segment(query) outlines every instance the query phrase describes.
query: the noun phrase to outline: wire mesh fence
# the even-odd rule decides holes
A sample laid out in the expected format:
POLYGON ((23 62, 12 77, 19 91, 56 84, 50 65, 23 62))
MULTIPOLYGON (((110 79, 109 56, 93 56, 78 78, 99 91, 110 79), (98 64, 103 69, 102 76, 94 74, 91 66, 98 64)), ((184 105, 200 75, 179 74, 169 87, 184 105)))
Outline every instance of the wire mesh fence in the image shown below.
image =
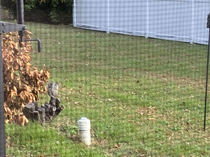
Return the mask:
MULTIPOLYGON (((37 43, 32 41, 19 53, 24 52, 31 56, 29 64, 21 66, 14 71, 14 77, 20 78, 24 87, 18 83, 10 85, 17 87, 17 94, 12 98, 16 100, 25 100, 21 109, 27 105, 32 108, 29 104, 36 100, 38 105, 34 107, 33 117, 25 115, 28 120, 21 126, 16 119, 21 113, 12 113, 14 119, 5 124, 6 156, 79 156, 206 156, 210 153, 209 144, 209 109, 207 100, 207 115, 206 132, 203 132, 203 123, 206 75, 207 45, 187 43, 183 42, 151 38, 146 38, 142 36, 119 34, 110 30, 109 34, 105 32, 74 27, 73 23, 68 25, 25 21, 27 31, 31 32, 30 37, 41 41, 42 52, 38 53, 37 43), (87 145, 81 142, 81 132, 78 128, 78 121, 83 117, 87 117, 90 121, 90 130, 91 144, 87 145), (46 82, 39 84, 43 80, 45 71, 49 71, 50 75, 46 82), (55 118, 57 105, 64 107, 55 118), (37 89, 42 85, 47 88, 45 93, 37 89), (52 96, 59 99, 59 104, 52 102, 52 96), (45 115, 41 114, 40 108, 44 108, 45 115), (29 84, 33 79, 37 85, 29 84), (28 91, 22 96, 21 91, 28 91), (46 117, 43 123, 41 116, 46 117), (32 73, 25 78, 28 72, 32 73), (33 94, 30 100, 29 93, 33 94), (26 70, 20 71, 21 67, 26 70), (35 93, 36 89, 40 92, 35 93)), ((112 20, 112 24, 124 27, 136 28, 140 28, 139 21, 127 21, 125 16, 131 15, 135 18, 133 11, 141 11, 146 9, 140 5, 134 10, 126 7, 133 6, 138 1, 132 1, 129 5, 122 4, 118 6, 116 1, 116 8, 112 7, 112 13, 117 12, 117 6, 125 12, 114 18, 125 20, 121 23, 116 20, 112 20)), ((82 2, 78 1, 83 5, 79 13, 86 15, 91 14, 93 21, 98 19, 98 25, 106 16, 99 16, 106 8, 102 5, 98 7, 86 1, 82 2)), ((171 20, 165 17, 171 15, 162 11, 162 14, 154 18, 154 28, 157 23, 162 25, 162 31, 166 31, 170 28, 161 21, 171 20)), ((203 22, 193 24, 207 30, 196 29, 197 35, 209 36, 206 26, 208 13, 202 16, 203 22)), ((6 22, 17 23, 16 17, 8 16, 8 10, 1 10, 2 20, 6 22)), ((176 12, 175 7, 167 1, 159 1, 153 4, 149 2, 155 8, 162 7, 162 2, 169 3, 164 7, 169 7, 171 12, 176 12)), ((178 23, 175 28, 170 31, 173 35, 187 29, 178 23)), ((208 11, 209 7, 203 2, 201 7, 195 9, 208 11)), ((183 11, 179 18, 185 17, 191 19, 192 17, 183 11)), ((184 9, 191 8, 191 3, 185 5, 179 5, 184 9)), ((18 102, 11 102, 6 106, 12 110, 12 105, 18 102)), ((4 85, 4 95, 7 90, 4 85)), ((10 51, 5 54, 13 53, 18 54, 10 51)), ((138 17, 145 15, 140 13, 138 17)), ((7 37, 3 33, 1 37, 7 37)), ((32 110, 28 113, 32 115, 32 110)), ((5 119, 9 118, 8 114, 5 119)))

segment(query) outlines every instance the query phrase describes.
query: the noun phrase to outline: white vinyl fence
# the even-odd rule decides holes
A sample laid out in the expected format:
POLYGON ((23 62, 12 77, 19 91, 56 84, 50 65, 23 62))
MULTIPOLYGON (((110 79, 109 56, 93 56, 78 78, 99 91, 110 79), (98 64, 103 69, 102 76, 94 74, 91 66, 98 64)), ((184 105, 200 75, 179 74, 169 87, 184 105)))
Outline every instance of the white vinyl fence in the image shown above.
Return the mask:
POLYGON ((210 12, 210 0, 74 0, 73 21, 73 26, 81 28, 95 30, 118 33, 141 36, 171 40, 189 42, 191 43, 208 44, 208 29, 206 28, 207 22, 207 16, 210 12))

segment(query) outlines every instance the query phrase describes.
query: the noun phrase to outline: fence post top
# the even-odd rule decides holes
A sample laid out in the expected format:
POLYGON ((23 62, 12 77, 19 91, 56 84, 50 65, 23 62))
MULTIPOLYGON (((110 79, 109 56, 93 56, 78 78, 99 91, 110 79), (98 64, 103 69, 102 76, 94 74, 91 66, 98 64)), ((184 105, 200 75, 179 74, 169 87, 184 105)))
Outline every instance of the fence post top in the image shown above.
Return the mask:
POLYGON ((210 28, 210 12, 207 17, 207 28, 210 28))

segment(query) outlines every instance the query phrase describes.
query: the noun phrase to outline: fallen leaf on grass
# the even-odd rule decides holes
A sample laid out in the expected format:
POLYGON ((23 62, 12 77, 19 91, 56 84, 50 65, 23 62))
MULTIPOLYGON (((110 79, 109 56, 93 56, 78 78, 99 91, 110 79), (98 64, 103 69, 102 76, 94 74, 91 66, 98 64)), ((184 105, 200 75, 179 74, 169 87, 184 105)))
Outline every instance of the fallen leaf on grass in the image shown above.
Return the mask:
POLYGON ((191 111, 187 109, 185 109, 182 111, 189 112, 191 111))
POLYGON ((185 156, 180 153, 180 156, 183 157, 185 156))
POLYGON ((118 143, 116 144, 115 145, 116 148, 120 148, 122 146, 118 143))
POLYGON ((170 137, 167 139, 171 140, 171 139, 174 135, 174 133, 172 133, 170 137))
POLYGON ((142 112, 138 112, 141 114, 139 115, 144 115, 144 113, 142 112))

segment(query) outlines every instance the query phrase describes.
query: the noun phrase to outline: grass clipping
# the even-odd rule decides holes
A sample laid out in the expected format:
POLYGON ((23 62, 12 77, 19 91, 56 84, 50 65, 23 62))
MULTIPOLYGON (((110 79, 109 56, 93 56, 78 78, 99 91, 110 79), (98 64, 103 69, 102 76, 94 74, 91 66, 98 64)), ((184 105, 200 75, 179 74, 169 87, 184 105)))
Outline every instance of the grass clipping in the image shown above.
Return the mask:
MULTIPOLYGON (((4 98, 5 122, 8 123, 14 122, 23 126, 28 123, 28 119, 22 114, 22 110, 26 104, 38 100, 39 94, 44 93, 47 91, 45 84, 48 80, 50 76, 49 70, 45 68, 45 70, 41 70, 39 71, 36 67, 32 68, 32 64, 30 63, 31 57, 30 53, 32 52, 32 47, 30 42, 25 42, 19 43, 19 37, 17 32, 7 33, 2 35, 2 56, 3 60, 4 90, 4 98)), ((26 31, 25 38, 30 39, 31 32, 26 31)))

